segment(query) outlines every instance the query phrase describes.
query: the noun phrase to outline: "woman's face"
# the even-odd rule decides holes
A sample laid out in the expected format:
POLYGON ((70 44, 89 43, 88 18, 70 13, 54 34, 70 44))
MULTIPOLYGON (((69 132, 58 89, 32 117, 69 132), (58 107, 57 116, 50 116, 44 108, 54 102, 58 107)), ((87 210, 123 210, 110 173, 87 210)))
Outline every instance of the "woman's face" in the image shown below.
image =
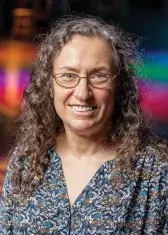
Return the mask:
POLYGON ((87 79, 81 79, 78 85, 74 88, 66 88, 59 86, 53 77, 54 105, 57 113, 62 120, 64 124, 65 130, 70 130, 79 134, 86 133, 103 133, 108 127, 108 123, 112 116, 114 106, 115 94, 115 85, 113 81, 110 85, 106 88, 101 89, 92 87, 88 82, 88 76, 89 76, 98 72, 101 73, 114 75, 114 70, 110 62, 111 51, 110 47, 104 40, 97 37, 93 37, 91 38, 78 35, 73 37, 71 41, 64 46, 61 51, 56 57, 53 64, 53 74, 62 73, 74 73, 82 77, 87 77, 87 79))

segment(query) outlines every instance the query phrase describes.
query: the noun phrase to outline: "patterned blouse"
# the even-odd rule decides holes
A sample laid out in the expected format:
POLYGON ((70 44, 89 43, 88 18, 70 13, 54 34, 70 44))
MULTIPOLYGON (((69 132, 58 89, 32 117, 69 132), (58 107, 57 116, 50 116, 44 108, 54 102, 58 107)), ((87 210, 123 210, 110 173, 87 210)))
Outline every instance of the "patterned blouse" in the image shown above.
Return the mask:
POLYGON ((40 235, 127 235, 168 235, 168 162, 159 160, 156 154, 149 156, 141 156, 136 159, 135 168, 136 175, 123 175, 115 169, 115 160, 104 162, 70 208, 66 184, 63 171, 61 159, 53 148, 48 151, 51 158, 51 162, 47 170, 43 181, 29 199, 20 198, 18 197, 14 200, 10 195, 10 170, 7 174, 4 186, 4 191, 1 203, 0 214, 0 235, 40 235), (117 185, 115 182, 116 177, 122 177, 122 183, 117 185))

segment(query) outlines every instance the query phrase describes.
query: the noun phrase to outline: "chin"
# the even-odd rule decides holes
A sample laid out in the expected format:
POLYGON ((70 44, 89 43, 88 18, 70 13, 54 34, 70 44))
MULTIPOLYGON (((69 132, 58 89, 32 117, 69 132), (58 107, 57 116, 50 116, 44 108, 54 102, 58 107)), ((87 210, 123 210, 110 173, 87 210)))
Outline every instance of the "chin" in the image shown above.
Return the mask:
POLYGON ((82 120, 82 121, 74 123, 73 125, 71 124, 72 125, 67 125, 68 129, 69 129, 74 132, 77 133, 82 134, 86 134, 88 135, 93 134, 99 131, 100 127, 100 125, 98 128, 98 123, 94 122, 84 122, 84 120, 82 120))
POLYGON ((84 126, 80 125, 78 126, 72 126, 71 129, 75 131, 76 129, 76 131, 85 132, 93 129, 93 127, 91 126, 84 126))

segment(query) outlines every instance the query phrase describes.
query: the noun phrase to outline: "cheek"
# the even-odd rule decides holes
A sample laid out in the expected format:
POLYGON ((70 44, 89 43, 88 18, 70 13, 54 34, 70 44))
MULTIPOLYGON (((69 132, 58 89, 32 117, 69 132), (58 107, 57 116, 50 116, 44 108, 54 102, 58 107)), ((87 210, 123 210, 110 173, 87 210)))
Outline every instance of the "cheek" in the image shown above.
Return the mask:
POLYGON ((54 105, 57 112, 58 109, 58 111, 62 108, 63 108, 64 105, 68 100, 72 93, 72 91, 70 90, 59 87, 54 87, 54 105))
POLYGON ((114 91, 110 90, 106 91, 108 90, 102 90, 102 91, 95 94, 96 99, 98 102, 98 103, 102 105, 102 106, 107 108, 108 107, 113 106, 114 100, 115 100, 115 96, 114 91))
POLYGON ((110 91, 103 91, 98 94, 97 93, 97 97, 100 107, 101 105, 100 112, 100 116, 105 120, 110 119, 113 113, 115 101, 115 96, 114 91, 108 90, 110 91))

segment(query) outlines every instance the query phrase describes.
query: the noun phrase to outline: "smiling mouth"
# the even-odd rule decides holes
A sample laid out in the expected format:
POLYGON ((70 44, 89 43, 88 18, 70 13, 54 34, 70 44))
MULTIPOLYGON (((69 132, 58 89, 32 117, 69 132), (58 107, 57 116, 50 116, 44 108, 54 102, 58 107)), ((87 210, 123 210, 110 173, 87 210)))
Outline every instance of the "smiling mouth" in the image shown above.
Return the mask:
POLYGON ((70 105, 70 107, 71 107, 73 111, 80 112, 87 112, 95 110, 97 107, 95 106, 82 106, 74 105, 70 105))

